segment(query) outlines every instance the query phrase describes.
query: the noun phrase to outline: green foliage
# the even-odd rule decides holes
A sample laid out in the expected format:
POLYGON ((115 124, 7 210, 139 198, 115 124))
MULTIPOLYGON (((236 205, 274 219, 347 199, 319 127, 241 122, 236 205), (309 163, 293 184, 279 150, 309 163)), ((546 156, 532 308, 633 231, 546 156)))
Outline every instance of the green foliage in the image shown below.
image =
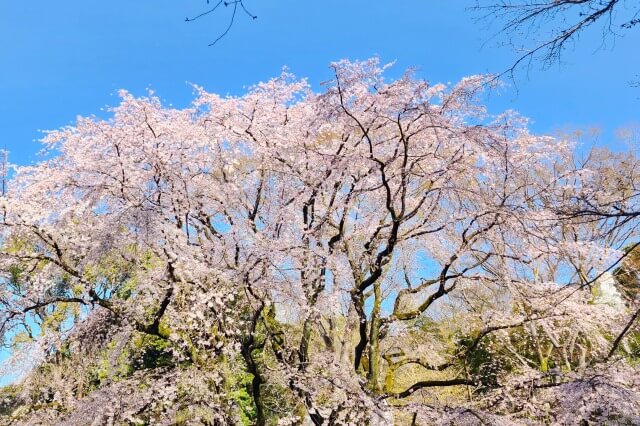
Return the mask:
POLYGON ((255 424, 256 416, 256 410, 253 399, 249 392, 244 388, 232 391, 229 394, 230 399, 239 407, 239 414, 241 421, 243 425, 250 425, 255 424))
POLYGON ((253 375, 249 373, 242 367, 243 363, 240 359, 235 359, 228 363, 223 362, 229 370, 224 384, 228 391, 229 398, 237 408, 237 413, 243 425, 248 425, 255 424, 256 418, 256 409, 253 398, 250 392, 253 375))
POLYGON ((138 281, 135 277, 131 277, 123 282, 123 284, 117 288, 115 292, 115 296, 121 299, 125 300, 130 298, 138 285, 138 281))
POLYGON ((475 339, 468 337, 463 337, 458 340, 459 344, 464 351, 465 356, 462 361, 468 374, 479 382, 479 390, 483 392, 497 387, 499 375, 502 370, 508 367, 502 359, 486 348, 493 343, 493 337, 487 337, 483 343, 478 345, 474 348, 470 349, 475 339))
POLYGON ((120 344, 114 340, 107 344, 89 372, 89 381, 92 387, 96 388, 109 379, 116 381, 130 376, 136 371, 155 368, 176 366, 170 350, 171 346, 169 341, 160 337, 141 333, 134 333, 130 341, 120 344))
POLYGON ((24 343, 28 343, 32 341, 33 340, 31 336, 25 331, 20 331, 13 335, 12 339, 11 340, 11 345, 13 346, 17 346, 24 343))
POLYGON ((195 407, 188 407, 182 408, 176 412, 175 419, 175 425, 185 425, 196 424, 203 425, 207 426, 215 424, 215 420, 212 415, 207 409, 197 406, 195 407))
POLYGON ((19 397, 20 387, 13 385, 8 386, 0 387, 0 416, 7 416, 11 414, 18 406, 20 402, 19 397))
POLYGON ((26 251, 30 251, 34 249, 33 244, 30 242, 15 235, 12 235, 9 239, 4 242, 3 247, 6 252, 11 254, 15 254, 20 253, 26 251))
POLYGON ((626 355, 629 361, 634 364, 640 365, 640 331, 635 331, 628 334, 627 341, 628 350, 626 355))
POLYGON ((22 277, 23 269, 21 265, 17 264, 12 264, 8 269, 9 274, 9 278, 8 282, 15 290, 19 291, 20 289, 22 277))
POLYGON ((137 370, 173 366, 174 362, 173 357, 170 350, 171 346, 169 341, 160 337, 143 334, 138 334, 132 341, 133 350, 132 357, 132 369, 137 370))
POLYGON ((159 260, 148 250, 140 253, 135 245, 131 244, 125 248, 124 253, 120 253, 114 250, 108 253, 94 263, 86 266, 83 272, 83 279, 88 282, 94 283, 94 286, 99 287, 106 293, 120 299, 129 299, 135 292, 139 283, 136 270, 140 266, 144 270, 148 270, 159 266, 159 260))
POLYGON ((79 307, 77 304, 69 303, 57 303, 59 304, 52 305, 46 310, 42 311, 43 321, 40 326, 42 334, 46 334, 48 330, 62 330, 65 326, 69 327, 69 321, 77 319, 80 313, 79 307))

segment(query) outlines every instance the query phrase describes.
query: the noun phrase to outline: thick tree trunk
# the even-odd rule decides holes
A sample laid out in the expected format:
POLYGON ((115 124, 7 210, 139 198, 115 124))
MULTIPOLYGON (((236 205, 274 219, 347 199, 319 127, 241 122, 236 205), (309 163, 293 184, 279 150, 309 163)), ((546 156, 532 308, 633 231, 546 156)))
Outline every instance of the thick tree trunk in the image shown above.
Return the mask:
POLYGON ((381 283, 377 282, 374 285, 374 304, 371 315, 371 322, 369 338, 369 364, 368 379, 371 389, 377 392, 380 391, 380 358, 379 347, 381 322, 380 315, 380 310, 382 298, 380 284, 381 283))
POLYGON ((367 328, 367 319, 364 310, 364 297, 358 292, 352 294, 352 300, 358 316, 359 324, 359 340, 354 350, 354 368, 356 372, 359 371, 363 353, 368 343, 367 328))

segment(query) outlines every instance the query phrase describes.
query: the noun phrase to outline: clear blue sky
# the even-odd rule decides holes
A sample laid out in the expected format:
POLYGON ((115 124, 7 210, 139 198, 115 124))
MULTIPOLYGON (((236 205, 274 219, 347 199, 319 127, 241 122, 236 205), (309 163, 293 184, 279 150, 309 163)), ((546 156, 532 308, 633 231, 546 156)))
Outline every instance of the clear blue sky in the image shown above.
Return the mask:
MULTIPOLYGON (((307 76, 314 85, 330 77, 328 63, 342 58, 361 59, 378 54, 383 61, 398 60, 394 73, 415 65, 422 76, 433 82, 453 82, 468 74, 502 71, 515 57, 513 52, 490 43, 482 47, 491 34, 484 24, 475 22, 476 15, 466 9, 473 1, 406 0, 401 2, 353 0, 298 1, 294 0, 245 0, 259 17, 255 22, 241 15, 227 37, 213 47, 206 47, 224 29, 226 14, 187 24, 183 19, 206 8, 205 0, 115 0, 96 2, 69 0, 59 2, 0 0, 0 145, 7 145, 14 163, 27 164, 37 159, 39 129, 53 129, 71 123, 77 115, 102 114, 101 107, 118 103, 116 92, 122 87, 141 95, 150 86, 168 103, 186 106, 194 96, 188 82, 196 83, 215 93, 241 94, 244 87, 276 75, 285 64, 298 76, 307 76)), ((538 67, 518 73, 518 91, 507 89, 499 96, 492 96, 489 102, 492 113, 510 107, 533 119, 533 130, 540 133, 570 127, 600 127, 605 131, 602 140, 614 147, 613 130, 639 122, 640 90, 627 84, 640 74, 640 31, 631 32, 602 46, 598 28, 582 37, 575 50, 566 52, 563 65, 544 71, 538 67)))

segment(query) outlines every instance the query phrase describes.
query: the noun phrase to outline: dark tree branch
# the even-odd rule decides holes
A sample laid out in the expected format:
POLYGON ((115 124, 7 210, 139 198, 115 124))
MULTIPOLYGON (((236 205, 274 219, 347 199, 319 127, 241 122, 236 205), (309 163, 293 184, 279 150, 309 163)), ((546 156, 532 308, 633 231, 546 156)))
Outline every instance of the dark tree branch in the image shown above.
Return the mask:
POLYGON ((421 381, 417 382, 402 392, 385 394, 382 398, 394 397, 397 398, 405 398, 412 395, 416 391, 424 388, 437 387, 444 387, 466 385, 474 385, 475 383, 471 380, 460 378, 453 378, 455 379, 439 380, 429 380, 421 381))
POLYGON ((562 54, 569 44, 577 40, 581 34, 598 23, 602 23, 603 37, 616 36, 616 29, 630 29, 640 24, 640 3, 634 1, 610 0, 477 0, 474 10, 483 13, 482 19, 500 22, 500 28, 495 36, 507 35, 509 44, 523 51, 511 66, 498 75, 512 74, 524 63, 531 64, 533 60, 540 59, 546 67, 559 60, 562 54), (527 41, 537 34, 541 35, 537 41, 527 47, 527 41))
MULTIPOLYGON (((199 14, 192 17, 186 17, 184 22, 192 22, 200 19, 217 11, 221 5, 227 7, 232 5, 232 11, 230 19, 225 30, 212 42, 207 46, 212 46, 219 42, 224 37, 227 35, 234 24, 238 7, 249 17, 254 20, 257 19, 257 15, 250 12, 245 5, 243 0, 220 0, 211 8, 199 14)), ((209 0, 207 0, 207 4, 211 4, 209 0)))

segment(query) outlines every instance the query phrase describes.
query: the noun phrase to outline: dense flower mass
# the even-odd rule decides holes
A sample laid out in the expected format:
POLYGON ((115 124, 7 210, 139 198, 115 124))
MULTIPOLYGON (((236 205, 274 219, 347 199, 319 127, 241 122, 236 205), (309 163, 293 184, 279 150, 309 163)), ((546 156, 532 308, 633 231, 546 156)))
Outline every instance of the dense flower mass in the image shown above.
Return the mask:
POLYGON ((491 78, 472 76, 454 86, 432 85, 409 74, 389 82, 377 60, 332 63, 333 78, 320 94, 289 74, 255 86, 242 97, 223 97, 201 90, 190 109, 165 108, 153 94, 139 99, 124 91, 109 120, 86 118, 46 136, 47 159, 31 167, 18 167, 1 201, 0 330, 11 355, 4 367, 21 370, 16 384, 4 387, 0 421, 9 424, 114 424, 538 424, 640 423, 639 330, 635 244, 638 212, 634 156, 594 151, 586 162, 576 161, 571 142, 529 134, 526 120, 512 112, 490 117, 477 99, 491 78))

